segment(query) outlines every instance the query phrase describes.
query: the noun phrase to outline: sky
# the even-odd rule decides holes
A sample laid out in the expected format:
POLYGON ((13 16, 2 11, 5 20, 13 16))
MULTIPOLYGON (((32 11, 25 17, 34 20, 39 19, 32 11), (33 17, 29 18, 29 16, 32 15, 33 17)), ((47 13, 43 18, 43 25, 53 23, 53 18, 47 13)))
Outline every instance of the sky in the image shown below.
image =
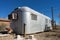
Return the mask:
POLYGON ((60 0, 0 0, 0 18, 8 18, 8 14, 10 14, 14 9, 18 7, 27 6, 43 14, 51 18, 52 18, 51 15, 52 11, 51 13, 51 7, 53 7, 54 14, 54 18, 57 23, 58 23, 59 19, 57 16, 60 12, 60 0))

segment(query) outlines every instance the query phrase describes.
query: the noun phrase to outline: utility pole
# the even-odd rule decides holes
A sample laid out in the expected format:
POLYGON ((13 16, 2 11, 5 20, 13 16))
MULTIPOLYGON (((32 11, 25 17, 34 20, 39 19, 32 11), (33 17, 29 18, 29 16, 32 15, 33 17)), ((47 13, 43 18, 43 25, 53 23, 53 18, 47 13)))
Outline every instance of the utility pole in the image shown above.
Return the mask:
POLYGON ((51 22, 53 30, 56 29, 56 25, 54 24, 56 24, 54 20, 54 12, 52 11, 54 11, 53 7, 51 7, 52 15, 52 22, 51 22))
POLYGON ((52 15, 52 20, 54 20, 54 18, 53 7, 51 7, 52 15))

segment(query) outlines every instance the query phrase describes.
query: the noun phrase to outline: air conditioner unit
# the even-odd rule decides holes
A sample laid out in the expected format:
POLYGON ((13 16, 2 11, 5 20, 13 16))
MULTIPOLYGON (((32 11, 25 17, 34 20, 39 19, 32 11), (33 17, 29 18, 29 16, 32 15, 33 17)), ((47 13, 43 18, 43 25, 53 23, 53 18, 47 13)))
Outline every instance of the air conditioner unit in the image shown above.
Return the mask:
POLYGON ((17 18, 17 13, 13 13, 9 15, 8 14, 8 19, 12 20, 16 20, 17 18))

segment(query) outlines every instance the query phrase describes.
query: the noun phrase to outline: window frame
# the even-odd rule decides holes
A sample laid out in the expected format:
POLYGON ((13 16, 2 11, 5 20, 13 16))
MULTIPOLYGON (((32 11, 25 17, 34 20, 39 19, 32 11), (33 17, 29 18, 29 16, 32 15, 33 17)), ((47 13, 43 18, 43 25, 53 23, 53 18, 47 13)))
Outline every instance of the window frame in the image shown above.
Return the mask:
POLYGON ((35 14, 31 14, 31 20, 37 20, 37 15, 35 14))

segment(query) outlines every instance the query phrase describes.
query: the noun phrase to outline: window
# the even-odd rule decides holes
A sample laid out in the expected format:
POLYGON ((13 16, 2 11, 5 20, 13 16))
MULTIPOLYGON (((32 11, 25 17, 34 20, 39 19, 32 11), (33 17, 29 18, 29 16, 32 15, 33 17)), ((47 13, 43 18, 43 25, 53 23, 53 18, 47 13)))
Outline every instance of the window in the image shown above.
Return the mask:
POLYGON ((45 19, 45 22, 48 23, 48 19, 45 19))
POLYGON ((12 17, 11 13, 9 16, 8 14, 8 19, 10 19, 10 21, 12 17))
POLYGON ((33 20, 37 20, 37 15, 33 14, 31 14, 31 19, 33 20))
POLYGON ((51 20, 49 20, 49 23, 51 23, 51 20))

